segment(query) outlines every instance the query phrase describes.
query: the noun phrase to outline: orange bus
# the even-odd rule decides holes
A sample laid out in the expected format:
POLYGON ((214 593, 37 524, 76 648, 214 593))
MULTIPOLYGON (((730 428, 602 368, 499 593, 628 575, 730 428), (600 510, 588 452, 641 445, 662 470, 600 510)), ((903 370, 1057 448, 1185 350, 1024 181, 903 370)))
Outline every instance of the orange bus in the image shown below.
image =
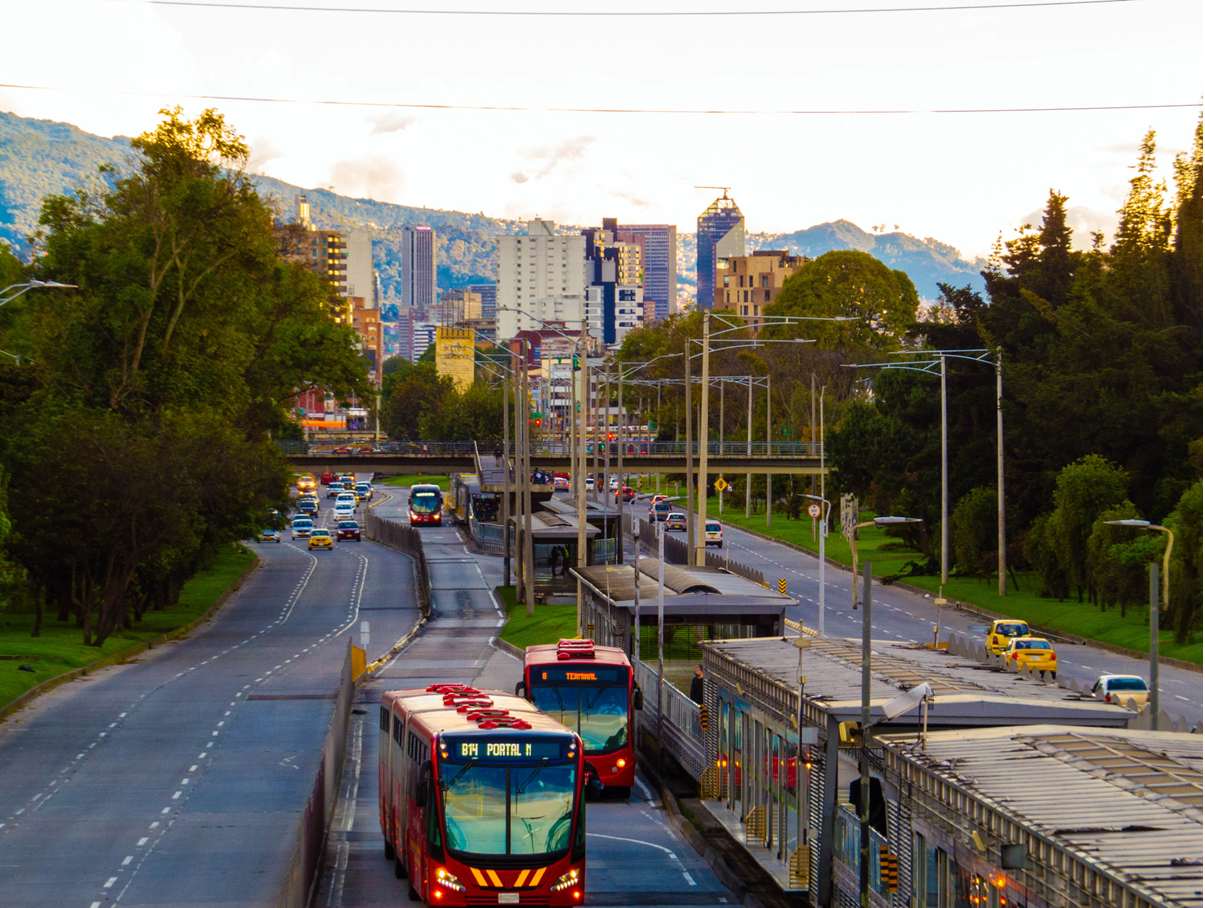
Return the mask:
POLYGON ((635 723, 633 712, 642 708, 643 695, 635 684, 631 664, 622 648, 597 645, 591 640, 561 639, 558 644, 529 646, 525 652, 523 680, 516 687, 543 712, 578 733, 584 745, 589 775, 605 789, 611 789, 619 798, 629 798, 635 779, 635 723))
POLYGON ((396 877, 409 880, 409 898, 435 906, 502 904, 581 906, 585 898, 585 765, 580 738, 518 696, 455 684, 439 684, 427 688, 384 692, 381 700, 379 763, 379 813, 386 858, 393 861, 396 877))

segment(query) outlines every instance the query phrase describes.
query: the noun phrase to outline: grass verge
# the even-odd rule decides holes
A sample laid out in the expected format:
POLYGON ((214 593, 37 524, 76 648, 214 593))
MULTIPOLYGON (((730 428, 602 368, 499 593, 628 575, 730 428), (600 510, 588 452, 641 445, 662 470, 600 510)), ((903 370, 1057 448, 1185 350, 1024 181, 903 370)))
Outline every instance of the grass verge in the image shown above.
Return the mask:
MULTIPOLYGON (((1053 630, 1149 654, 1149 611, 1146 606, 1128 607, 1124 618, 1117 607, 1104 612, 1088 603, 1041 598, 1038 594, 1038 579, 1029 572, 1016 572, 1016 584, 1010 574, 1006 597, 1001 598, 998 592, 997 573, 982 579, 953 577, 941 591, 945 596, 1053 630)), ((860 530, 857 547, 860 564, 870 560, 875 577, 889 576, 903 571, 908 562, 921 560, 921 553, 888 536, 886 530, 871 527, 860 530)), ((734 526, 764 534, 818 553, 818 540, 812 538, 812 520, 788 520, 784 514, 774 514, 771 528, 766 527, 764 510, 746 519, 742 502, 739 508, 726 507, 722 520, 734 526)), ((1176 644, 1172 630, 1161 629, 1159 651, 1161 656, 1202 664, 1202 638, 1196 634, 1187 644, 1176 644)), ((830 533, 825 544, 825 555, 847 566, 853 564, 850 549, 844 537, 837 533, 830 533)), ((939 576, 907 577, 906 582, 936 595, 940 589, 939 576)), ((709 515, 718 516, 718 502, 710 498, 709 515)), ((767 577, 772 586, 777 578, 767 577)))
POLYGON ((418 484, 434 484, 444 491, 449 490, 449 479, 448 475, 426 474, 407 474, 387 477, 381 480, 379 484, 389 486, 397 486, 408 487, 418 484))
POLYGON ((7 704, 33 687, 45 681, 171 631, 199 617, 237 580, 256 556, 242 545, 220 553, 212 569, 199 574, 187 582, 176 605, 157 612, 148 612, 133 629, 112 634, 101 647, 85 646, 82 641, 82 630, 76 627, 74 620, 59 622, 54 614, 46 614, 40 638, 30 637, 35 615, 20 613, 0 613, 0 656, 17 657, 0 659, 0 705, 7 704), (28 665, 34 672, 19 671, 20 665, 28 665))
POLYGON ((521 649, 537 644, 553 644, 564 638, 577 637, 577 608, 576 604, 558 605, 552 604, 536 605, 534 615, 528 617, 526 607, 517 603, 515 587, 497 586, 496 591, 504 604, 509 620, 498 635, 505 641, 521 649))

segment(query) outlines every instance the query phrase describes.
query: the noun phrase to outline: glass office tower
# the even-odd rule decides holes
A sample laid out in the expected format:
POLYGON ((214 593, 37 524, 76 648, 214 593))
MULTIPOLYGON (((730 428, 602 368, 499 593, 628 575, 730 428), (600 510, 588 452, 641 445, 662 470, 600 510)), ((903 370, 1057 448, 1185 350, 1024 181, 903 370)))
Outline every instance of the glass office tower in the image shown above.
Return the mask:
POLYGON ((697 220, 697 305, 700 311, 712 309, 714 302, 717 270, 722 267, 728 258, 745 255, 744 217, 735 201, 729 198, 725 189, 723 196, 713 202, 697 220))

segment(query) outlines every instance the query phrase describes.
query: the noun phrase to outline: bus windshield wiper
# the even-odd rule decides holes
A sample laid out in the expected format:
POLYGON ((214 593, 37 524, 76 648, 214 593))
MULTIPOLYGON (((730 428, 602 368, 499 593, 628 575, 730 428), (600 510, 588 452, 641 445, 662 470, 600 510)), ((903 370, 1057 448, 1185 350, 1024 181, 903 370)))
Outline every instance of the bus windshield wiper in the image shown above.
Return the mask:
POLYGON ((449 782, 442 784, 442 788, 446 792, 455 785, 458 780, 470 769, 476 764, 477 759, 473 758, 461 769, 456 774, 449 782))
POLYGON ((596 702, 608 688, 604 687, 600 687, 597 692, 587 705, 584 711, 584 715, 589 715, 596 702))
POLYGON ((539 763, 528 778, 520 785, 516 787, 515 794, 520 795, 525 793, 527 787, 535 778, 548 764, 549 761, 546 757, 541 759, 539 763))

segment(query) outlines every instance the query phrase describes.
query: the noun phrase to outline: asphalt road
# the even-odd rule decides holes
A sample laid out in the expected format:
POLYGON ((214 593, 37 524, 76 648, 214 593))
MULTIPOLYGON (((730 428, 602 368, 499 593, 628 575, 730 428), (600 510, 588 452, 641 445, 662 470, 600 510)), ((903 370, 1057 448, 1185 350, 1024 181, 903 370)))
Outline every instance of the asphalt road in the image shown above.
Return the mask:
POLYGON ((10 908, 130 906, 269 905, 274 902, 317 765, 349 639, 361 620, 371 621, 370 659, 383 654, 415 624, 412 561, 374 543, 344 543, 312 555, 285 536, 283 543, 253 546, 264 562, 214 618, 187 639, 146 652, 128 664, 105 669, 46 694, 0 726, 0 905, 10 908))
MULTIPOLYGON (((406 902, 406 882, 394 879, 392 865, 384 859, 377 804, 378 707, 381 691, 444 682, 471 683, 478 687, 512 691, 522 672, 519 661, 491 647, 490 642, 504 621, 491 592, 501 581, 501 558, 472 554, 458 529, 423 527, 424 551, 430 568, 433 618, 416 640, 363 688, 361 708, 350 729, 342 795, 328 851, 328 863, 316 905, 345 908, 406 902)), ((587 905, 682 906, 734 904, 734 899, 690 846, 669 827, 645 780, 639 778, 632 797, 628 802, 602 801, 588 804, 587 905)), ((394 500, 379 505, 378 515, 406 522, 404 489, 389 488, 394 500)))
MULTIPOLYGON (((771 585, 785 577, 789 594, 799 600, 799 605, 788 609, 788 617, 831 636, 861 639, 863 612, 852 610, 851 573, 825 566, 825 605, 823 621, 820 616, 820 581, 819 558, 764 539, 724 523, 724 548, 720 551, 730 559, 760 571, 771 585)), ((939 624, 941 641, 954 634, 981 642, 988 626, 982 617, 949 609, 939 610, 930 597, 876 582, 872 584, 872 629, 874 638, 896 641, 933 641, 933 627, 939 624)), ((1149 660, 1133 658, 1088 645, 1058 643, 1056 648, 1059 658, 1059 675, 1088 686, 1102 673, 1136 674, 1149 679, 1149 660)), ((1174 719, 1184 716, 1190 725, 1202 722, 1203 685, 1201 672, 1160 665, 1161 708, 1174 719)), ((635 505, 637 515, 647 520, 647 505, 635 505)), ((685 533, 673 533, 685 543, 685 533)), ((625 510, 631 514, 634 505, 626 505, 625 510)), ((1000 610, 1008 608, 1006 596, 1000 610)), ((630 558, 630 542, 624 556, 630 558)))

